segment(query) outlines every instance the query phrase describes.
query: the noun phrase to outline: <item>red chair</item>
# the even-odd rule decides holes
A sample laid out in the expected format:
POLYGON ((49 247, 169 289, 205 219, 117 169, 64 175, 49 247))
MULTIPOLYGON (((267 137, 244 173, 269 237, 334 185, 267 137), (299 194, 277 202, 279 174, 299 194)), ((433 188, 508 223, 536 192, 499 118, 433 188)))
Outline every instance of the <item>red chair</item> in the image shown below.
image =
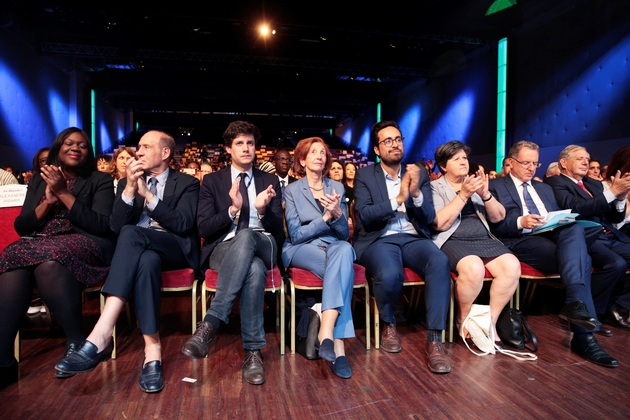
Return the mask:
MULTIPOLYGON (((404 276, 403 287, 408 286, 413 287, 409 303, 410 303, 409 311, 410 315, 414 315, 420 303, 421 288, 416 286, 424 286, 425 284, 424 280, 419 275, 409 268, 404 268, 404 276)), ((380 313, 374 297, 372 297, 374 304, 374 323, 375 345, 376 350, 380 348, 380 313)))
MULTIPOLYGON (((276 327, 280 327, 281 334, 280 347, 280 354, 285 355, 285 331, 284 327, 285 323, 285 291, 284 284, 281 273, 276 265, 274 268, 268 272, 265 285, 265 292, 271 292, 276 293, 276 289, 280 292, 276 297, 276 327)), ((206 294, 207 293, 211 294, 208 297, 211 301, 216 291, 218 276, 218 272, 208 269, 205 274, 205 280, 202 286, 202 316, 205 316, 208 304, 206 294)))
MULTIPOLYGON (((197 287, 198 281, 194 275, 194 270, 191 268, 186 268, 182 269, 165 271, 162 272, 161 287, 161 292, 177 292, 191 290, 192 321, 192 333, 194 333, 196 327, 197 313, 197 287)), ((114 359, 117 357, 116 346, 116 327, 114 324, 113 337, 113 349, 111 358, 114 359)), ((130 311, 128 303, 126 305, 127 317, 130 324, 130 311)), ((103 310, 105 299, 101 293, 101 312, 103 310)))
MULTIPOLYGON (((290 325, 291 327, 291 354, 295 354, 296 315, 295 314, 296 309, 295 304, 295 290, 323 290, 323 281, 309 271, 303 269, 291 267, 287 269, 289 275, 291 315, 290 325)), ((366 330, 366 350, 370 350, 370 322, 369 293, 369 286, 365 274, 365 268, 357 264, 353 264, 355 273, 354 280, 354 289, 364 289, 365 293, 365 308, 366 330)))
POLYGON ((546 275, 527 264, 521 262, 521 278, 526 279, 527 283, 526 288, 524 293, 525 307, 529 306, 533 297, 537 285, 539 284, 556 288, 564 288, 560 280, 561 276, 558 274, 548 274, 546 275))
MULTIPOLYGON (((20 205, 19 207, 8 207, 0 208, 0 232, 3 232, 0 236, 0 252, 2 252, 7 246, 15 241, 20 237, 14 229, 14 221, 20 213, 22 208, 20 205)), ((19 330, 14 343, 14 353, 18 363, 20 359, 20 351, 19 330)))

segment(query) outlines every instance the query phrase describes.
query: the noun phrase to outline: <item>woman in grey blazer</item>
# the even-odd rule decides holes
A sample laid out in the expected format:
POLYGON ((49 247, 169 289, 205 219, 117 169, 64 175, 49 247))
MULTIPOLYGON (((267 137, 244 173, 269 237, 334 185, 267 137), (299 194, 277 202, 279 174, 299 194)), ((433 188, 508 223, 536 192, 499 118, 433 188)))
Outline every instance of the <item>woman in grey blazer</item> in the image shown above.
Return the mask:
POLYGON ((481 169, 469 176, 469 167, 468 156, 471 148, 458 141, 452 141, 439 146, 435 153, 436 163, 444 176, 431 182, 432 193, 436 214, 434 229, 440 233, 433 235, 434 242, 449 258, 451 270, 458 273, 455 291, 458 304, 458 314, 457 321, 459 334, 465 337, 466 332, 459 328, 470 311, 472 305, 482 288, 486 267, 493 278, 490 293, 490 308, 492 325, 495 326, 499 315, 516 290, 520 275, 520 264, 517 258, 496 238, 491 234, 486 217, 493 223, 501 221, 505 216, 505 209, 489 192, 488 175, 481 169))
POLYGON ((284 244, 282 256, 285 267, 295 267, 308 270, 323 280, 322 305, 322 318, 318 336, 320 357, 330 362, 334 373, 341 378, 351 378, 352 372, 345 355, 343 338, 355 337, 351 309, 351 302, 354 279, 353 263, 355 256, 353 248, 347 241, 349 234, 344 188, 341 183, 324 177, 332 163, 330 151, 324 141, 316 136, 299 141, 295 150, 294 161, 294 170, 302 178, 286 187, 284 192, 286 217, 288 236, 284 244))

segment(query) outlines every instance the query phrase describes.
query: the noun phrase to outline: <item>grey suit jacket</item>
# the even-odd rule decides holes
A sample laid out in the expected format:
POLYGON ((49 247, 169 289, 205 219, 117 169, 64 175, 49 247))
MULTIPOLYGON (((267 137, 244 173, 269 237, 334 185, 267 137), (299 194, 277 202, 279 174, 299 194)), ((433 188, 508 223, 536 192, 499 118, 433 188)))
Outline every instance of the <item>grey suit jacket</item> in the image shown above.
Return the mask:
MULTIPOLYGON (((431 182, 432 195, 436 213, 447 205, 458 196, 452 187, 444 177, 438 179, 431 182)), ((458 227, 461 221, 461 212, 458 217, 448 229, 433 235, 432 238, 435 244, 440 248, 458 227)), ((488 231, 490 233, 490 228, 486 219, 486 215, 485 206, 481 197, 475 192, 471 197, 476 213, 488 231)))
POLYGON ((324 222, 322 213, 310 189, 306 178, 302 178, 285 187, 285 212, 288 235, 283 247, 282 255, 284 266, 288 267, 295 253, 302 245, 310 243, 318 239, 327 243, 331 243, 338 240, 347 240, 349 236, 349 229, 347 215, 347 208, 345 200, 345 192, 343 184, 328 178, 323 178, 324 194, 332 194, 333 190, 341 195, 340 206, 344 215, 336 220, 332 220, 328 223, 324 222))

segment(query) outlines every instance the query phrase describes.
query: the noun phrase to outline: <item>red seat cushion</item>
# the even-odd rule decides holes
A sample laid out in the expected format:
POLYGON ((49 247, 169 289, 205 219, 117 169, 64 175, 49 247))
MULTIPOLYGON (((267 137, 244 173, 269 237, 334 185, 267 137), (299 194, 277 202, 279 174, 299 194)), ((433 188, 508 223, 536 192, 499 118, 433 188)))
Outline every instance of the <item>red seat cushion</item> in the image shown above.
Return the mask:
MULTIPOLYGON (((271 289, 274 287, 279 288, 282 282, 282 277, 280 271, 276 265, 274 268, 268 272, 265 285, 265 289, 271 289)), ((205 273, 205 287, 208 289, 216 289, 217 282, 218 278, 218 272, 208 269, 205 273)))
POLYGON ((409 268, 404 267, 404 283, 417 282, 424 282, 424 280, 415 272, 409 268))
POLYGON ((22 208, 21 206, 19 207, 12 207, 0 208, 0 232, 3 232, 0 235, 0 253, 10 244, 19 239, 19 235, 16 232, 14 228, 14 222, 17 217, 20 213, 22 208))
POLYGON ((538 270, 525 263, 521 262, 521 276, 542 277, 540 278, 549 277, 559 277, 559 274, 550 274, 546 275, 541 272, 538 270))
MULTIPOLYGON (((322 287, 322 280, 320 279, 309 271, 299 268, 292 267, 287 270, 292 280, 297 286, 308 287, 322 287)), ((355 273, 354 280, 354 285, 362 285, 366 283, 365 271, 365 267, 358 264, 353 264, 355 273)))
POLYGON ((193 283, 195 279, 194 276, 194 270, 191 268, 186 268, 184 269, 165 271, 162 272, 162 288, 173 288, 190 287, 193 283))

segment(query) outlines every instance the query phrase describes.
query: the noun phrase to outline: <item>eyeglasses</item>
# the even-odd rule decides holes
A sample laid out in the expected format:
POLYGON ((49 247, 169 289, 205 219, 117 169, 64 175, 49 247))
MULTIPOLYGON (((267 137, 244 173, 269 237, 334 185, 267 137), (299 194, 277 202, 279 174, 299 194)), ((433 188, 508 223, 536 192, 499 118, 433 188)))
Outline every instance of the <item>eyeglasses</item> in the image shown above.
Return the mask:
POLYGON ((521 162, 514 158, 511 158, 525 168, 530 167, 528 166, 532 165, 536 168, 539 168, 543 165, 539 162, 521 162))
POLYGON ((285 162, 292 162, 293 160, 292 158, 278 157, 275 158, 276 161, 285 162))
POLYGON ((387 147, 391 147, 394 143, 398 144, 402 144, 404 140, 404 137, 398 137, 394 138, 387 138, 379 142, 379 144, 383 144, 387 147))

